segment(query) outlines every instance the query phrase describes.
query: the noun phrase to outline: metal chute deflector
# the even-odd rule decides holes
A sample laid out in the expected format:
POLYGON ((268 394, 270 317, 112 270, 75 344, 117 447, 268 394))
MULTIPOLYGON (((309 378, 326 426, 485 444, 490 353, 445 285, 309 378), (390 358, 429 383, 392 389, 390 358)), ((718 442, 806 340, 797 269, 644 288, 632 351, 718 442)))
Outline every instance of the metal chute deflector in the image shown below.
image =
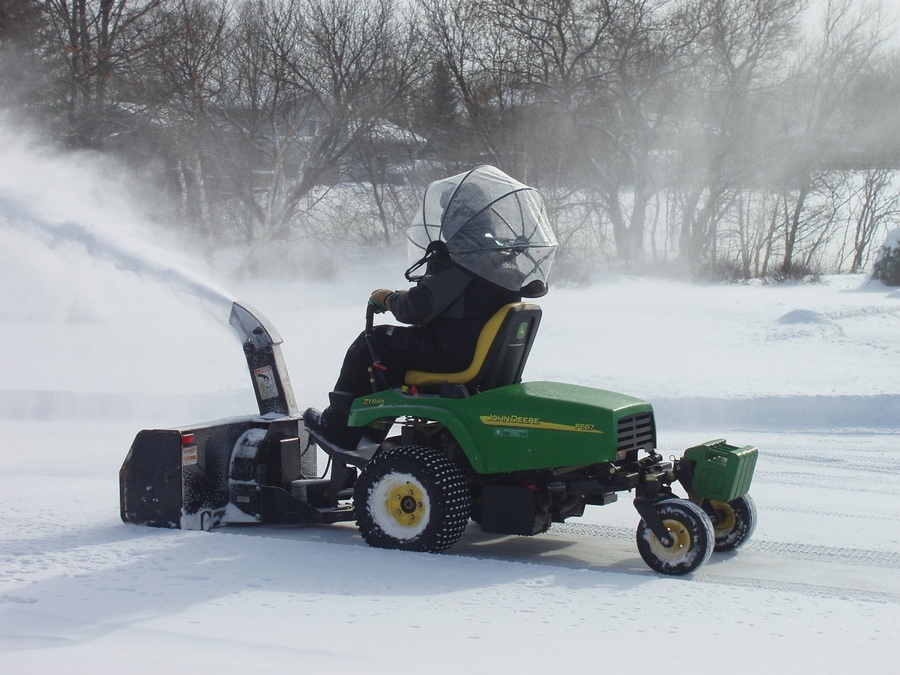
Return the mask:
POLYGON ((295 416, 299 413, 281 349, 282 338, 272 324, 259 312, 245 303, 234 302, 229 321, 242 339, 244 351, 250 373, 252 377, 260 415, 275 414, 289 416, 295 416))

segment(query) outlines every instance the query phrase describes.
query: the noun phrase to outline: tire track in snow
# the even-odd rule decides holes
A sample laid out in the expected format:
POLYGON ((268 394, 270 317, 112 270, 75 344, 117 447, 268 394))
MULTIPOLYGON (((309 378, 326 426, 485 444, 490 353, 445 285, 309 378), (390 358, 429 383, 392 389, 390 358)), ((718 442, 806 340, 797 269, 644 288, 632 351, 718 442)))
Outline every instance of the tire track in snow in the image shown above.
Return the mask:
POLYGON ((708 577, 690 579, 696 582, 749 589, 797 593, 805 596, 829 599, 838 599, 848 601, 859 601, 890 604, 900 604, 900 593, 893 593, 886 591, 871 591, 811 584, 799 582, 776 581, 737 577, 708 577))
MULTIPOLYGON (((900 554, 882 550, 845 548, 755 539, 748 542, 738 552, 714 554, 710 561, 693 574, 686 577, 674 577, 673 580, 732 587, 800 594, 809 597, 880 603, 900 604, 900 591, 863 588, 860 579, 876 578, 880 581, 886 578, 873 570, 896 572, 900 567, 900 554), (741 564, 740 557, 743 553, 760 554, 766 558, 766 565, 760 566, 746 556, 741 564), (807 577, 822 582, 791 579, 791 575, 802 578, 807 577), (771 578, 773 568, 781 578, 771 578), (776 570, 781 567, 787 571, 783 574, 776 570)), ((635 533, 630 528, 587 524, 556 524, 545 535, 573 535, 578 537, 633 542, 635 533)), ((612 566, 609 570, 632 575, 635 571, 612 566)), ((551 564, 537 559, 534 564, 551 564)))
POLYGON ((871 520, 895 523, 896 517, 889 515, 877 515, 854 513, 831 511, 824 511, 810 508, 790 506, 773 506, 767 503, 765 510, 785 513, 818 516, 829 518, 840 518, 857 519, 867 521, 871 520))
MULTIPOLYGON (((867 566, 900 568, 900 553, 882 550, 827 546, 768 540, 752 539, 738 550, 771 554, 817 563, 826 560, 839 560, 867 566)), ((561 523, 553 525, 550 530, 534 537, 519 537, 510 535, 510 540, 516 542, 547 537, 575 536, 587 540, 613 540, 632 544, 635 539, 635 528, 594 524, 561 523)), ((260 536, 291 539, 304 539, 304 531, 314 536, 316 540, 329 543, 348 544, 348 528, 343 528, 332 537, 328 535, 332 528, 318 527, 314 530, 306 530, 302 527, 269 529, 264 525, 251 530, 227 527, 213 531, 246 536, 260 536)), ((364 545, 354 532, 352 538, 354 544, 364 545)), ((541 564, 540 560, 536 557, 522 560, 541 564)), ((459 543, 465 543, 470 536, 465 533, 459 543)), ((458 553, 455 548, 450 548, 450 554, 458 553)), ((486 535, 493 537, 503 537, 506 535, 486 535)))
POLYGON ((884 495, 900 495, 900 482, 893 476, 884 478, 872 477, 867 477, 865 485, 858 481, 853 481, 849 476, 830 476, 819 473, 810 474, 791 472, 780 472, 758 471, 754 473, 754 481, 761 483, 844 490, 850 491, 854 493, 864 493, 884 495))
MULTIPOLYGON (((900 568, 900 553, 871 549, 862 549, 803 544, 798 543, 751 539, 739 550, 751 552, 772 553, 802 560, 819 561, 824 559, 841 560, 871 566, 883 566, 900 568)), ((631 541, 635 536, 634 531, 629 528, 589 524, 566 524, 555 524, 547 534, 565 534, 631 541)))
POLYGON ((828 466, 844 471, 856 471, 865 473, 886 474, 891 474, 890 482, 897 482, 896 477, 900 472, 900 458, 890 456, 872 457, 848 459, 844 456, 824 454, 819 455, 807 454, 800 455, 766 449, 765 453, 766 459, 776 459, 809 463, 817 467, 828 466))
MULTIPOLYGON (((887 551, 824 546, 764 540, 751 540, 737 552, 714 554, 710 561, 693 574, 682 577, 664 577, 673 583, 695 583, 798 594, 811 597, 849 601, 900 604, 900 587, 878 571, 896 574, 900 566, 900 554, 887 551), (890 587, 883 591, 866 587, 872 578, 890 587), (746 553, 758 555, 741 557, 746 553)), ((565 523, 553 525, 546 533, 532 537, 481 534, 473 524, 456 546, 443 554, 470 559, 531 565, 554 569, 586 570, 638 576, 655 576, 640 560, 634 546, 635 530, 629 527, 565 523), (553 541, 565 542, 565 546, 547 545, 553 541)), ((322 543, 366 547, 359 535, 349 527, 317 527, 313 530, 262 527, 249 529, 224 529, 219 531, 245 536, 263 536, 322 543)))

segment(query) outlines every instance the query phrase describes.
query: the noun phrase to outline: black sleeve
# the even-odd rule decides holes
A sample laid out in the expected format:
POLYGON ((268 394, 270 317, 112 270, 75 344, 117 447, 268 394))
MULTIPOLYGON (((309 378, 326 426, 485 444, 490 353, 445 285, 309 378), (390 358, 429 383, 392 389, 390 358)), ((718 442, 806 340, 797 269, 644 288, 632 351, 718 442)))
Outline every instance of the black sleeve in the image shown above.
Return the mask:
POLYGON ((390 295, 391 312, 399 322, 420 325, 425 324, 437 317, 449 307, 462 295, 472 278, 469 273, 455 266, 451 266, 435 274, 424 277, 417 285, 405 293, 395 293, 390 295))

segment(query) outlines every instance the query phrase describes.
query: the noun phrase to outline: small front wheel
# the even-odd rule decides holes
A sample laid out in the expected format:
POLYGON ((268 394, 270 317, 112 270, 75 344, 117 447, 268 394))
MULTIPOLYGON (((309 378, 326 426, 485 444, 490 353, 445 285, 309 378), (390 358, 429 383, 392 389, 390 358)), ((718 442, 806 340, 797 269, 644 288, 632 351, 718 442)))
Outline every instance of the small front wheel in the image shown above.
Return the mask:
POLYGON ((425 446, 410 445, 395 447, 379 453, 367 464, 355 486, 354 503, 358 528, 364 540, 373 547, 418 551, 439 552, 448 549, 460 538, 468 522, 471 509, 471 495, 464 474, 445 454, 425 446))
POLYGON ((714 512, 712 519, 715 535, 715 551, 719 552, 730 551, 738 548, 751 537, 755 529, 757 521, 757 513, 755 503, 748 493, 729 502, 710 501, 710 504, 714 512))
POLYGON ((643 560, 655 571, 669 575, 682 575, 692 572, 709 558, 713 550, 715 537, 711 521, 703 509, 690 501, 678 499, 666 499, 655 504, 656 509, 672 540, 672 546, 665 546, 642 519, 638 525, 636 537, 638 550, 643 560))

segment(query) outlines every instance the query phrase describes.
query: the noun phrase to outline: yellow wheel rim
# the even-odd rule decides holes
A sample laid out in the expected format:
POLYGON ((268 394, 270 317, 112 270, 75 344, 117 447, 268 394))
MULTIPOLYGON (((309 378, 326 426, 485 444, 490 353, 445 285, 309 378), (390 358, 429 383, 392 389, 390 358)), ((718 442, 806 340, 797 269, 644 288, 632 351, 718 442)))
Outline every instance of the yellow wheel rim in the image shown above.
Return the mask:
POLYGON ((680 559, 690 551, 691 545, 691 536, 689 531, 685 525, 678 520, 670 519, 663 520, 663 522, 674 542, 671 547, 665 547, 654 534, 651 538, 651 547, 657 558, 670 561, 680 559))
POLYGON ((734 530, 737 525, 737 518, 734 510, 731 505, 726 502, 722 502, 712 501, 712 505, 716 513, 716 518, 714 522, 714 528, 716 539, 720 539, 727 536, 734 530))
POLYGON ((385 503, 386 509, 395 522, 404 527, 415 527, 425 518, 427 511, 422 490, 416 485, 407 482, 393 487, 389 491, 385 503))

